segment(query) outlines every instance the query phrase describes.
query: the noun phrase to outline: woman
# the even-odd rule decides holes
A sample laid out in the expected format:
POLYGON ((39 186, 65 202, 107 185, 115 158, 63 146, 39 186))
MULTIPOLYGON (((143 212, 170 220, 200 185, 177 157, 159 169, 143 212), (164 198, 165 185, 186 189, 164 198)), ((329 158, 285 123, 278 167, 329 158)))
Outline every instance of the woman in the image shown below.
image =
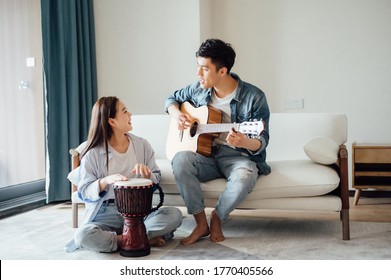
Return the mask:
MULTIPOLYGON (((120 100, 116 97, 102 97, 95 104, 93 108, 89 133, 86 147, 81 156, 78 190, 79 197, 86 202, 86 214, 82 225, 75 233, 74 238, 66 247, 67 252, 79 248, 103 252, 111 252, 116 251, 120 248, 122 237, 123 219, 117 212, 117 208, 114 201, 114 193, 113 184, 117 181, 122 181, 137 177, 149 179, 155 184, 159 183, 161 175, 160 170, 155 161, 153 149, 146 140, 129 133, 132 129, 131 114, 120 100)), ((173 237, 173 232, 181 225, 182 217, 180 210, 174 207, 163 207, 147 216, 144 222, 147 230, 147 234, 151 246, 162 246, 173 237)))

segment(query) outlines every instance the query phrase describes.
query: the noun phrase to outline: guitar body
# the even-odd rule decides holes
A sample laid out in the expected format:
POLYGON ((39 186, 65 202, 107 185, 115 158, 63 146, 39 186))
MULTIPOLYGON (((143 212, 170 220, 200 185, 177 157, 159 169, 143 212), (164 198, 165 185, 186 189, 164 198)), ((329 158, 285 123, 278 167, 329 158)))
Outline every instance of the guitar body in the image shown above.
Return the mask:
POLYGON ((174 157, 177 152, 182 151, 193 151, 208 157, 211 155, 213 140, 218 137, 221 132, 228 132, 232 129, 239 132, 247 135, 251 137, 261 134, 265 127, 263 121, 250 121, 239 123, 222 123, 222 112, 219 110, 212 107, 204 106, 196 108, 189 103, 184 101, 180 108, 181 112, 186 113, 191 117, 192 121, 189 128, 183 131, 178 130, 178 124, 176 120, 172 118, 169 129, 167 140, 166 152, 167 156, 170 160, 174 157))
POLYGON ((172 118, 170 125, 167 140, 166 152, 168 159, 172 159, 177 152, 182 151, 191 151, 199 153, 205 156, 210 156, 211 153, 213 140, 219 136, 219 133, 215 133, 199 134, 195 132, 198 124, 214 124, 222 122, 222 112, 214 108, 206 106, 202 106, 197 108, 193 107, 189 102, 182 103, 180 108, 181 112, 189 114, 193 119, 191 127, 182 132, 178 130, 178 124, 176 120, 172 118))

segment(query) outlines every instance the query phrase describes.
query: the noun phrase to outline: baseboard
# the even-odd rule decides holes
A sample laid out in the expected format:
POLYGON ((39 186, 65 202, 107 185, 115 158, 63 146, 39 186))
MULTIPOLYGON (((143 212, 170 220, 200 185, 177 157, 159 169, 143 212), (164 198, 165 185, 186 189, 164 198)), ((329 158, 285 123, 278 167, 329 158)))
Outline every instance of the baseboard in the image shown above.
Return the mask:
POLYGON ((24 212, 32 210, 46 205, 46 195, 45 191, 40 192, 24 196, 0 202, 0 219, 7 217, 24 212))
POLYGON ((18 185, 16 185, 0 188, 0 219, 34 209, 46 205, 46 201, 45 180, 38 180, 36 181, 30 182, 18 185))

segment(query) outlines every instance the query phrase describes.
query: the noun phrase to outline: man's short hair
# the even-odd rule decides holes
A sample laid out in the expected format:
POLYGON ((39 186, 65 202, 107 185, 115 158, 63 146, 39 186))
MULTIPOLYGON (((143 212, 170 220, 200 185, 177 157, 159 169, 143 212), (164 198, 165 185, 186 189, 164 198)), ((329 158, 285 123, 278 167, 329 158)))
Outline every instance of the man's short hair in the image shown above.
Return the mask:
POLYGON ((217 70, 221 69, 222 67, 226 67, 229 73, 234 64, 236 55, 234 50, 231 45, 219 39, 208 39, 204 42, 203 42, 196 53, 196 57, 210 58, 212 63, 215 65, 217 70))

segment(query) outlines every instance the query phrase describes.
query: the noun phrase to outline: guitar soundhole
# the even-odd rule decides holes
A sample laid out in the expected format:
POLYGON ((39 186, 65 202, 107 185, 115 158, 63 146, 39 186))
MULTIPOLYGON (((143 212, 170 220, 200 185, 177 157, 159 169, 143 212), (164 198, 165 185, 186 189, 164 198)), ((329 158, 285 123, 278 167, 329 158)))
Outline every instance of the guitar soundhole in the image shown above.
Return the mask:
POLYGON ((195 122, 191 125, 190 130, 190 136, 193 137, 197 134, 197 130, 198 124, 199 123, 195 122))

